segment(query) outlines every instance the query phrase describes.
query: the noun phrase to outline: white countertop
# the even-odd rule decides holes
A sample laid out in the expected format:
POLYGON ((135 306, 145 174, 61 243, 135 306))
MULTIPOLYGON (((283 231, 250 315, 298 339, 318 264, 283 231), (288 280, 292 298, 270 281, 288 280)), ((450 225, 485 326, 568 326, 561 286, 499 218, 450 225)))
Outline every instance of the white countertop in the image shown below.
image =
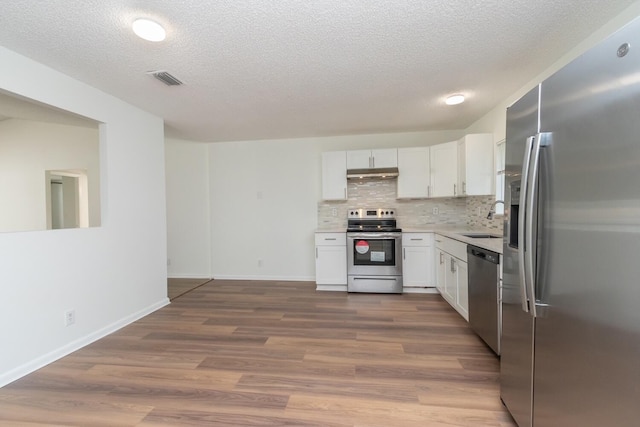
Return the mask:
MULTIPOLYGON (((421 233, 431 232, 463 242, 502 254, 503 250, 503 240, 496 238, 473 238, 462 235, 470 233, 500 235, 499 231, 492 229, 473 227, 462 225, 442 225, 435 224, 418 227, 401 228, 403 232, 423 232, 421 233)), ((344 228, 320 228, 315 231, 318 233, 342 233, 346 232, 344 228)))
MULTIPOLYGON (((465 236, 459 233, 445 231, 443 232, 441 231, 436 233, 438 234, 458 240, 463 242, 469 244, 488 250, 501 254, 503 253, 503 238, 473 238, 465 236)), ((494 232, 492 232, 487 234, 498 234, 494 232)), ((477 232, 475 229, 471 232, 477 232)))
POLYGON ((344 233, 346 232, 345 228, 319 228, 314 232, 319 233, 344 233))
POLYGON ((435 224, 431 225, 426 225, 422 227, 416 227, 402 228, 403 232, 431 232, 463 242, 502 254, 503 250, 503 240, 500 238, 473 238, 462 235, 472 233, 481 234, 502 235, 499 231, 492 229, 473 227, 462 225, 442 225, 435 224))

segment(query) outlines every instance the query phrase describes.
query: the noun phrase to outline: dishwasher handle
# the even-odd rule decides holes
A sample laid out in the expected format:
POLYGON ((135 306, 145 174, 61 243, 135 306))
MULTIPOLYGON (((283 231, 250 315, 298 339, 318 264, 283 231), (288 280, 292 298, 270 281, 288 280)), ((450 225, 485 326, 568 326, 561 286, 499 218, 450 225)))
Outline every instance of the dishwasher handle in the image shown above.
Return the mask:
POLYGON ((471 245, 467 245, 467 253, 472 256, 476 257, 488 262, 495 264, 499 264, 499 254, 495 252, 471 245))

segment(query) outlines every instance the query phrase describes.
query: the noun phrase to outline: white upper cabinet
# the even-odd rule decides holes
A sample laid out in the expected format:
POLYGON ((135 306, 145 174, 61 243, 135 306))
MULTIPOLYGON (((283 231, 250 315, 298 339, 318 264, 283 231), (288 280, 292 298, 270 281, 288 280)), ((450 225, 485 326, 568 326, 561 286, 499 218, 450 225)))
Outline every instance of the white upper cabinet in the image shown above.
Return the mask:
POLYGON ((346 176, 347 164, 347 156, 345 151, 336 151, 332 152, 322 152, 322 196, 323 200, 347 200, 347 180, 346 176))
POLYGON ((426 198, 430 196, 430 147, 417 147, 415 148, 399 148, 397 151, 397 161, 399 174, 397 182, 397 198, 426 198))
POLYGON ((494 146, 492 134, 469 134, 458 141, 458 196, 489 195, 494 194, 495 190, 494 179, 495 179, 494 160, 494 146))
POLYGON ((372 168, 387 168, 398 167, 397 152, 397 148, 391 149, 376 149, 372 150, 372 168))
POLYGON ((352 150, 346 152, 346 161, 347 169, 366 169, 370 168, 371 160, 371 150, 352 150))
POLYGON ((397 149, 391 149, 356 150, 347 151, 347 169, 359 169, 382 168, 398 167, 397 149))
POLYGON ((458 141, 451 142, 435 145, 430 147, 430 164, 431 186, 431 197, 453 197, 458 195, 458 169, 457 165, 458 161, 458 141))

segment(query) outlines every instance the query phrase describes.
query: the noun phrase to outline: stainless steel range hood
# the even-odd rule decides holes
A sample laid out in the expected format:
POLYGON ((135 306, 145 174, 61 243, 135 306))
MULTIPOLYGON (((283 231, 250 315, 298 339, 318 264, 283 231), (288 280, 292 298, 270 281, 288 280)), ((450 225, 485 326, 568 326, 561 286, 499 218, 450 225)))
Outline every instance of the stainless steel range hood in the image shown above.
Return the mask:
POLYGON ((347 179, 387 179, 398 178, 399 172, 397 167, 392 168, 383 168, 355 169, 348 169, 346 174, 347 179))

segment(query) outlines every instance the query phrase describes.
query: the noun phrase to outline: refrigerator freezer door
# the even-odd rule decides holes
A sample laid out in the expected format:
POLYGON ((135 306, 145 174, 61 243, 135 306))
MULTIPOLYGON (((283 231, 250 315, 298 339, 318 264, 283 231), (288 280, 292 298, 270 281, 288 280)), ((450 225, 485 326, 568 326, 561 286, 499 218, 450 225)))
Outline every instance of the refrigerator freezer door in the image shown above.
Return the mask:
POLYGON ((518 223, 520 188, 527 138, 538 134, 538 111, 539 89, 535 88, 507 110, 506 149, 505 162, 506 166, 505 215, 503 254, 502 326, 501 355, 500 367, 501 371, 501 397, 504 403, 520 427, 528 427, 532 426, 533 348, 533 340, 534 320, 529 313, 523 311, 523 291, 520 279, 520 261, 519 252, 522 242, 518 240, 519 228, 518 223))
POLYGON ((571 426, 591 427, 638 425, 640 418, 640 152, 640 20, 636 20, 543 82, 541 94, 541 131, 552 134, 541 164, 546 170, 547 188, 539 195, 543 220, 539 223, 538 276, 536 292, 539 306, 546 306, 545 315, 535 318, 534 427, 571 426))

